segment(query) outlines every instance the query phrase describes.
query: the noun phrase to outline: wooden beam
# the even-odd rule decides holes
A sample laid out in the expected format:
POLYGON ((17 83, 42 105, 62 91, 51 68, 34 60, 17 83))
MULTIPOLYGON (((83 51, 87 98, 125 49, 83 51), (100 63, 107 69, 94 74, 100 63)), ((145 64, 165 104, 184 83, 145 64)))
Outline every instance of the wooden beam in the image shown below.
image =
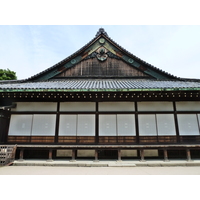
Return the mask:
POLYGON ((137 150, 144 149, 165 149, 163 148, 170 149, 176 149, 191 148, 195 148, 200 149, 200 144, 151 144, 143 145, 145 144, 135 145, 125 145, 127 144, 119 145, 115 144, 101 145, 102 144, 94 145, 74 145, 68 144, 70 145, 60 144, 56 145, 48 144, 41 144, 43 145, 37 144, 21 144, 17 145, 17 148, 21 148, 26 149, 24 148, 31 149, 43 148, 48 149, 79 149, 77 148, 86 149, 114 149, 118 148, 123 149, 139 149, 137 150))

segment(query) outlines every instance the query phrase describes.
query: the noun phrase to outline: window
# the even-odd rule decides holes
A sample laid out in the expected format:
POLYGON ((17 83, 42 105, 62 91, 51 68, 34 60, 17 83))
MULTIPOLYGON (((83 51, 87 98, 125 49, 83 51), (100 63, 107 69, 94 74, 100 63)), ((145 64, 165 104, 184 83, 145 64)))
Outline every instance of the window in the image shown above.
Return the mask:
POLYGON ((49 114, 47 115, 46 115, 37 114, 33 115, 32 134, 34 136, 54 136, 55 134, 55 129, 56 115, 49 114))
POLYGON ((175 127, 174 116, 173 114, 157 114, 156 117, 157 121, 158 135, 166 136, 171 135, 176 135, 175 127))
POLYGON ((149 114, 143 115, 142 114, 138 116, 139 120, 139 135, 142 136, 161 136, 176 135, 174 118, 173 114, 149 114))
POLYGON ((76 136, 76 129, 77 115, 60 115, 60 119, 59 132, 59 136, 76 136))
POLYGON ((157 135, 156 125, 156 121, 155 116, 154 114, 150 114, 146 115, 140 115, 138 116, 139 124, 139 135, 142 136, 153 136, 157 135))
POLYGON ((136 135, 135 130, 135 116, 131 114, 120 114, 114 115, 99 115, 99 136, 131 136, 136 135))
POLYGON ((78 121, 77 132, 77 136, 95 136, 95 115, 78 115, 78 121))
POLYGON ((178 119, 179 133, 179 135, 199 135, 199 128, 198 124, 197 115, 195 114, 179 114, 177 115, 178 119))
POLYGON ((11 116, 11 120, 9 130, 9 135, 26 136, 32 136, 30 135, 37 136, 54 136, 55 134, 55 129, 56 115, 51 115, 53 114, 47 115, 41 115, 37 114, 31 115, 17 115, 17 114, 11 116))
POLYGON ((122 114, 117 114, 117 135, 120 136, 131 136, 136 135, 135 128, 135 115, 127 114, 128 115, 122 114))
POLYGON ((99 136, 116 136, 116 115, 99 115, 99 136))
POLYGON ((59 132, 59 136, 95 136, 95 115, 91 114, 81 114, 75 115, 77 114, 67 115, 63 115, 65 114, 61 115, 60 116, 60 121, 59 132))
POLYGON ((31 135, 32 119, 33 116, 31 115, 11 115, 11 117, 9 131, 8 135, 13 136, 29 136, 31 135))

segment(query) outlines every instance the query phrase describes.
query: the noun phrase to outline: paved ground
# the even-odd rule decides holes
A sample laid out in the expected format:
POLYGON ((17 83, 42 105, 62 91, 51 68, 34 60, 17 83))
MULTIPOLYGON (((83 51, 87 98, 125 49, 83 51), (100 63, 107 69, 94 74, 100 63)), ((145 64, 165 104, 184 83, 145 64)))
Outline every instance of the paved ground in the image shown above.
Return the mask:
POLYGON ((10 166, 6 167, 1 167, 0 170, 0 175, 200 175, 200 167, 116 167, 63 167, 58 167, 38 166, 10 166))
POLYGON ((0 167, 0 175, 200 175, 200 160, 194 160, 190 162, 183 160, 176 160, 167 162, 161 161, 155 160, 157 161, 148 161, 144 162, 136 161, 123 161, 119 162, 115 161, 103 161, 95 162, 87 160, 78 161, 74 162, 66 161, 56 161, 48 162, 45 160, 25 160, 23 161, 15 161, 13 165, 11 166, 0 167))

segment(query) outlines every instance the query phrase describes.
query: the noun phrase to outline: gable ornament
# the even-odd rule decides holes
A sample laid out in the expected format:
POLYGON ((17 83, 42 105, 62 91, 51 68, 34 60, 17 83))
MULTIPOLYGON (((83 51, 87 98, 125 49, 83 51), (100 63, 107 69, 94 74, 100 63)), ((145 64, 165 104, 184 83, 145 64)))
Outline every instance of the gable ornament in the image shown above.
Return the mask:
POLYGON ((103 47, 101 48, 97 51, 97 59, 101 61, 105 61, 107 59, 108 55, 106 53, 106 49, 103 47))

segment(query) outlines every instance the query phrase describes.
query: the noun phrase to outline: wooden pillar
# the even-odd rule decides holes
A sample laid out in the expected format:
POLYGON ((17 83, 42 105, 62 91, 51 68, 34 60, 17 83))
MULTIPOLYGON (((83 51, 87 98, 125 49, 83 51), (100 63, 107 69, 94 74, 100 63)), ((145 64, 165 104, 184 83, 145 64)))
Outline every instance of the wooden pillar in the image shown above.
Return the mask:
POLYGON ((75 162, 76 160, 75 161, 76 150, 74 148, 72 151, 72 160, 71 158, 70 162, 75 162))
POLYGON ((167 162, 169 161, 168 158, 167 150, 165 148, 164 151, 164 161, 167 162))
POLYGON ((9 128, 10 114, 10 109, 6 110, 0 110, 0 144, 4 144, 7 143, 7 133, 9 128))
POLYGON ((118 149, 118 161, 122 161, 121 158, 121 151, 122 150, 118 149))
POLYGON ((50 149, 49 152, 49 157, 47 161, 49 162, 53 161, 52 158, 52 149, 50 149))
MULTIPOLYGON (((140 143, 139 136, 139 129, 138 116, 138 109, 137 102, 135 102, 135 122, 136 136, 136 143, 139 144, 140 143)), ((138 154, 139 154, 139 153, 137 150, 138 154)))
POLYGON ((140 154, 141 160, 139 161, 144 162, 145 161, 144 158, 144 150, 142 149, 140 150, 140 154))
POLYGON ((24 153, 24 149, 20 149, 20 156, 19 161, 23 161, 24 159, 23 160, 24 153))
POLYGON ((190 149, 186 149, 187 159, 187 161, 191 161, 191 156, 190 149))
POLYGON ((57 107, 56 120, 56 127, 55 132, 54 143, 58 143, 58 138, 59 126, 60 116, 59 112, 60 108, 60 102, 57 102, 57 107))
POLYGON ((95 143, 98 144, 99 142, 99 121, 98 106, 98 102, 96 102, 96 107, 95 122, 95 143))
POLYGON ((95 158, 94 162, 99 162, 98 157, 98 150, 95 150, 95 158))
POLYGON ((174 115, 174 120, 175 124, 176 134, 177 143, 180 143, 180 136, 179 132, 178 121, 177 114, 176 105, 175 101, 173 101, 174 115))

